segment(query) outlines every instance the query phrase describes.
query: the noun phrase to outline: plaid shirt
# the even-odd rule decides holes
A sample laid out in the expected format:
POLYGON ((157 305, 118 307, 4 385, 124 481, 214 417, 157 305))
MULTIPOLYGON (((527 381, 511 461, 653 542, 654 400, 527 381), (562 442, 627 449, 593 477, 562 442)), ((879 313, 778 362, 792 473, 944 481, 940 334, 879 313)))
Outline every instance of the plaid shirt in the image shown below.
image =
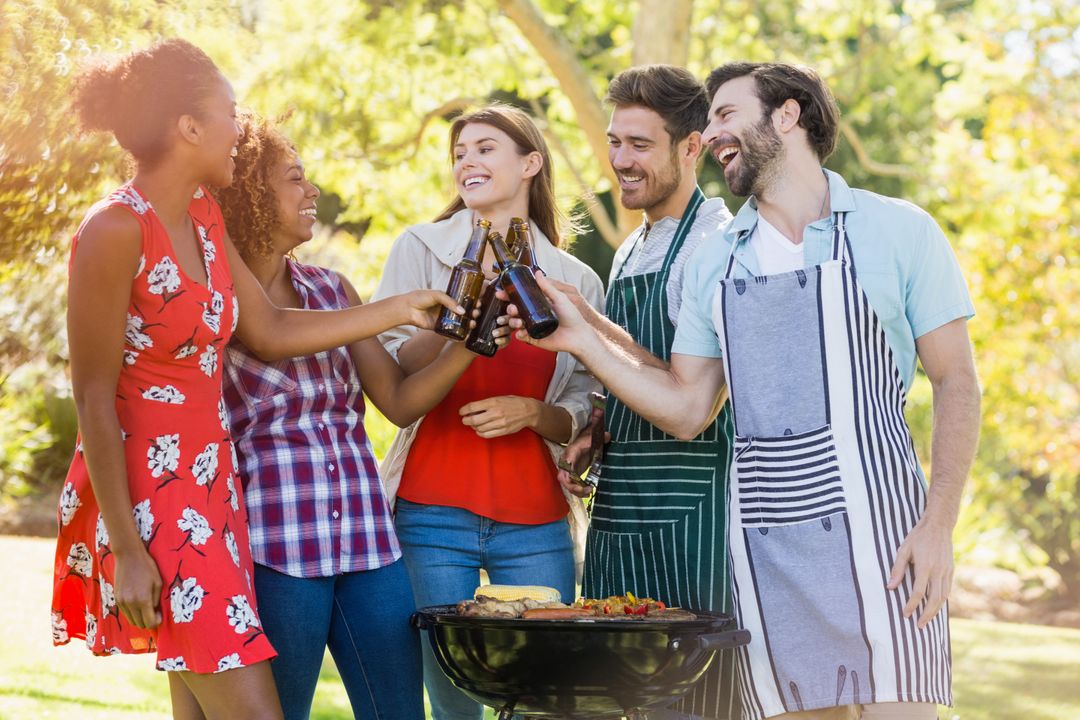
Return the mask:
MULTIPOLYGON (((365 406, 359 378, 348 349, 343 347, 305 357, 269 363, 260 361, 235 339, 228 347, 223 385, 248 512, 251 550, 254 561, 294 577, 319 577, 378 568, 399 559, 401 553, 370 443, 363 424, 365 406)), ((292 282, 305 309, 334 309, 351 305, 339 278, 328 270, 287 260, 292 282)))

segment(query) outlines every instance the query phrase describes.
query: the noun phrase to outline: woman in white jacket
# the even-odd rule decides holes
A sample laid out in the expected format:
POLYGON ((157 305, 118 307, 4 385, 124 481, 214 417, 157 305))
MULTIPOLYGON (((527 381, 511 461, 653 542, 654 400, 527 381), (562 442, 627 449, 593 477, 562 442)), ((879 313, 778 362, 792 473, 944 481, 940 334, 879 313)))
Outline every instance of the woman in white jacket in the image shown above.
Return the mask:
MULTIPOLYGON (((419 606, 453 603, 471 597, 483 568, 493 583, 552 585, 568 600, 574 595, 576 567, 580 566, 586 520, 581 500, 564 492, 557 479, 555 461, 561 448, 588 421, 589 393, 600 386, 569 354, 550 355, 514 338, 492 358, 476 357, 446 398, 426 416, 398 434, 380 471, 389 496, 396 496, 396 526, 419 606)), ((588 302, 601 308, 603 291, 600 279, 589 267, 560 249, 559 215, 555 202, 549 151, 539 130, 525 112, 506 106, 490 106, 455 120, 449 137, 457 197, 435 221, 410 227, 397 239, 391 251, 375 299, 419 288, 445 289, 453 266, 461 259, 474 222, 481 217, 505 237, 512 217, 529 218, 531 247, 537 264, 549 277, 574 285, 588 302)), ((483 709, 450 684, 425 648, 425 679, 435 720, 478 720, 483 709)), ((379 337, 408 373, 432 360, 450 342, 430 332, 402 326, 379 337)), ((494 277, 492 250, 487 248, 482 264, 489 279, 494 277)))

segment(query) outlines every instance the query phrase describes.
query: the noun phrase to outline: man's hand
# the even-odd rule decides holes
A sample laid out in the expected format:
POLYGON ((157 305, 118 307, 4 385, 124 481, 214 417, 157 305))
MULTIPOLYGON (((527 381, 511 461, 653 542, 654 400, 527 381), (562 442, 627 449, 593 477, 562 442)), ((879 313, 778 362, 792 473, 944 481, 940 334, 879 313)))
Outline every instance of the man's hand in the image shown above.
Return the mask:
POLYGON ((115 554, 115 597, 118 609, 133 626, 143 629, 154 628, 161 623, 160 601, 162 586, 160 573, 153 559, 143 547, 138 547, 129 554, 115 554))
POLYGON ((400 304, 401 324, 413 325, 425 329, 433 329, 439 312, 444 307, 458 314, 464 314, 465 309, 452 298, 444 292, 424 289, 426 290, 416 290, 396 296, 396 300, 400 304))
POLYGON ((586 468, 591 457, 591 423, 576 439, 565 447, 557 465, 558 469, 557 477, 561 485, 569 492, 577 497, 586 498, 592 494, 594 488, 580 482, 579 478, 586 468))
MULTIPOLYGON (((510 327, 517 331, 516 336, 521 340, 546 350, 554 352, 572 352, 581 347, 591 330, 590 326, 569 296, 558 288, 555 283, 537 271, 535 275, 540 288, 547 298, 559 321, 559 328, 550 335, 540 340, 530 338, 523 328, 523 322, 519 316, 517 307, 512 303, 508 305, 509 323, 510 327)), ((498 293, 499 299, 510 300, 501 288, 498 293)))
POLYGON ((909 533, 898 550, 887 586, 888 590, 895 590, 901 585, 909 564, 914 567, 912 593, 903 611, 905 617, 913 616, 921 602, 927 603, 918 619, 918 628, 925 628, 942 608, 948 598, 953 580, 954 564, 951 526, 933 523, 924 516, 909 533))
POLYGON ((479 437, 487 439, 512 434, 528 427, 535 427, 538 421, 539 411, 538 400, 510 395, 493 397, 466 404, 459 409, 463 424, 473 428, 479 437))

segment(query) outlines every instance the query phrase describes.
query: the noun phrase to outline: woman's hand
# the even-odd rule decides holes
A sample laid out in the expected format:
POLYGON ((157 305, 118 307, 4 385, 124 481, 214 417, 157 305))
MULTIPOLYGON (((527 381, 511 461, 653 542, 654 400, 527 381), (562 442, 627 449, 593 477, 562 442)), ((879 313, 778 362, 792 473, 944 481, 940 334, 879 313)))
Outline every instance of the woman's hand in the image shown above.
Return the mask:
POLYGON ((160 601, 162 586, 160 573, 153 559, 142 546, 136 548, 129 554, 114 553, 115 561, 115 596, 118 608, 131 624, 142 629, 154 628, 161 623, 160 601))
POLYGON ((412 325, 425 329, 433 329, 438 315, 444 307, 458 314, 463 314, 466 310, 446 293, 441 291, 426 289, 421 289, 399 295, 394 298, 401 306, 402 322, 399 324, 412 325))
POLYGON ((479 437, 489 439, 515 433, 525 428, 534 428, 538 425, 541 403, 534 399, 511 395, 493 397, 466 404, 459 409, 463 424, 473 428, 479 437))

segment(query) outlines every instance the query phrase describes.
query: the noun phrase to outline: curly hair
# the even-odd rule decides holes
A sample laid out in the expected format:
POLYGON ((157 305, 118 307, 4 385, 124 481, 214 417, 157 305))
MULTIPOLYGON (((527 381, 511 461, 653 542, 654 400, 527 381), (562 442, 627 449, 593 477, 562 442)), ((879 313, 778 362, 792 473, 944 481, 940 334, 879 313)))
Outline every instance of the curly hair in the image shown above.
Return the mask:
POLYGON ((215 188, 214 193, 220 205, 228 232, 241 255, 246 259, 253 257, 266 257, 272 253, 273 245, 272 234, 280 224, 278 200, 272 186, 272 175, 282 160, 296 154, 296 147, 280 132, 275 123, 244 109, 237 115, 242 131, 238 144, 232 185, 224 188, 215 188))

